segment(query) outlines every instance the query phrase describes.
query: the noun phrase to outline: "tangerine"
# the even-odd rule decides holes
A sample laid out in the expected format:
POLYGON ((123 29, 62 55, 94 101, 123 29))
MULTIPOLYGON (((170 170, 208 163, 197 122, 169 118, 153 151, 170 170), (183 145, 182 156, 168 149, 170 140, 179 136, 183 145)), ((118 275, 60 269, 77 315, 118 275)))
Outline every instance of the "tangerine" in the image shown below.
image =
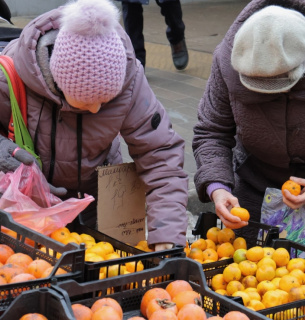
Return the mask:
POLYGON ((203 261, 203 251, 201 249, 197 248, 194 248, 190 250, 188 257, 195 260, 196 259, 200 261, 203 261))
POLYGON ((212 288, 214 291, 222 289, 225 290, 227 286, 227 283, 224 279, 224 277, 222 273, 218 273, 220 274, 217 274, 212 277, 211 284, 212 288))
POLYGON ((129 262, 125 263, 126 269, 129 272, 133 272, 140 271, 144 270, 144 266, 142 262, 143 261, 132 261, 134 262, 129 262))
POLYGON ((210 249, 212 249, 216 251, 216 246, 215 242, 210 239, 205 239, 207 247, 205 248, 210 249))
POLYGON ((230 242, 232 244, 235 239, 235 234, 233 230, 229 228, 224 228, 218 232, 218 243, 221 244, 226 242, 230 242))
POLYGON ((235 297, 241 297, 243 301, 244 306, 248 306, 249 302, 250 302, 250 298, 249 296, 246 292, 242 291, 237 291, 233 293, 232 296, 235 297))
POLYGON ((240 218, 242 222, 243 221, 247 221, 246 222, 250 219, 250 215, 248 210, 244 208, 240 207, 233 207, 230 211, 231 214, 240 218))
MULTIPOLYGON (((48 268, 42 273, 41 278, 45 278, 49 277, 52 272, 54 268, 53 266, 52 266, 48 268)), ((60 275, 65 274, 68 272, 64 270, 65 269, 59 268, 58 269, 55 274, 56 275, 60 275)))
POLYGON ((119 314, 113 307, 109 306, 102 306, 102 307, 97 310, 97 311, 93 313, 92 318, 92 320, 121 320, 123 319, 119 314))
POLYGON ((275 250, 275 249, 271 247, 265 247, 263 248, 264 252, 264 256, 266 257, 270 257, 271 259, 273 254, 275 250))
POLYGON ((52 266, 50 263, 45 260, 41 259, 38 259, 33 261, 28 265, 27 272, 28 273, 32 274, 34 277, 38 279, 41 278, 44 271, 52 266))
POLYGON ((236 238, 233 242, 233 246, 235 250, 235 251, 239 249, 247 249, 247 246, 245 238, 241 237, 236 238))
POLYGON ((261 297, 257 290, 255 289, 257 288, 247 288, 243 291, 247 293, 250 298, 250 301, 254 300, 261 301, 261 297))
POLYGON ((201 306, 202 306, 202 300, 200 294, 195 291, 184 291, 179 293, 171 300, 176 304, 179 311, 184 305, 189 304, 195 304, 201 306))
POLYGON ((228 258, 232 258, 235 251, 234 247, 233 246, 230 242, 223 242, 225 243, 221 243, 217 249, 217 253, 219 258, 228 257, 228 258))
POLYGON ((178 320, 206 320, 207 318, 205 311, 200 306, 193 304, 187 304, 182 307, 177 314, 178 320))
POLYGON ((231 281, 235 280, 239 281, 241 278, 241 271, 236 263, 236 267, 234 264, 231 264, 224 268, 223 274, 224 280, 228 283, 231 281))
POLYGON ((1 267, 0 268, 0 277, 2 277, 6 280, 7 284, 8 282, 9 284, 12 279, 12 278, 19 274, 24 273, 24 269, 18 266, 11 264, 6 264, 1 267))
POLYGON ((53 239, 59 242, 63 243, 63 242, 70 234, 69 228, 63 227, 52 232, 50 236, 53 239))
POLYGON ((22 253, 15 253, 8 258, 6 263, 9 263, 20 266, 21 267, 25 270, 26 270, 28 266, 33 260, 29 255, 22 253))
POLYGON ((203 261, 207 260, 216 261, 218 260, 218 254, 214 249, 210 248, 209 248, 203 251, 203 261))
POLYGON ((151 300, 150 301, 147 306, 146 312, 148 320, 149 318, 150 320, 151 315, 155 312, 159 310, 164 309, 171 311, 175 314, 179 313, 178 312, 178 309, 176 305, 176 304, 169 300, 165 299, 160 299, 156 298, 151 300))
POLYGON ((218 234, 220 230, 221 229, 217 227, 213 227, 211 228, 207 231, 206 238, 213 241, 216 244, 218 244, 218 234))
POLYGON ((289 292, 291 288, 298 287, 302 286, 301 285, 296 277, 289 274, 287 275, 285 275, 280 279, 279 284, 279 289, 283 290, 287 292, 289 292))
POLYGON ((282 296, 280 292, 277 290, 270 290, 265 293, 262 298, 262 302, 265 307, 265 308, 269 308, 281 305, 283 302, 282 296))
POLYGON ((203 251, 207 248, 207 245, 205 239, 201 238, 199 239, 198 239, 191 244, 191 249, 196 248, 198 248, 203 251))
POLYGON ((275 273, 275 277, 280 277, 280 278, 285 275, 288 274, 289 274, 289 272, 286 267, 285 265, 284 267, 280 267, 276 268, 275 273))
POLYGON ((257 286, 257 290, 261 297, 268 291, 275 290, 277 289, 275 284, 268 280, 263 280, 265 281, 261 281, 257 286))
POLYGON ((98 310, 105 306, 112 307, 118 314, 121 318, 122 320, 123 316, 123 311, 119 303, 114 299, 109 297, 108 298, 104 297, 106 298, 102 298, 95 301, 91 307, 91 311, 94 313, 98 310))
POLYGON ((5 264, 8 258, 15 253, 13 249, 7 245, 3 244, 0 244, 0 262, 3 264, 5 264))
POLYGON ((247 250, 246 255, 247 259, 253 262, 257 262, 261 260, 264 256, 264 251, 262 247, 258 246, 255 246, 247 250))
POLYGON ((18 320, 48 320, 45 316, 39 313, 29 313, 24 315, 18 320))
POLYGON ((301 192, 301 185, 291 180, 287 180, 282 186, 281 191, 282 189, 282 193, 285 197, 284 190, 288 190, 292 195, 298 196, 301 192))
POLYGON ((223 320, 250 320, 247 315, 246 315, 243 313, 239 311, 231 311, 227 313, 226 313, 224 317, 223 316, 223 320))
POLYGON ((166 299, 171 300, 171 296, 170 295, 165 289, 155 287, 157 288, 152 288, 145 292, 142 298, 140 306, 140 310, 143 316, 146 317, 146 312, 147 306, 150 300, 157 298, 162 299, 166 299))
POLYGON ((258 281, 254 275, 248 275, 243 278, 241 282, 246 289, 249 288, 256 288, 258 284, 258 281))
POLYGON ((305 295, 304 290, 300 287, 295 287, 291 289, 288 294, 288 302, 292 302, 305 299, 305 295))
POLYGON ((244 286, 243 285, 240 281, 234 280, 230 281, 227 285, 226 290, 228 295, 231 296, 236 292, 238 291, 242 291, 244 290, 244 286))
POLYGON ((19 274, 13 277, 10 282, 11 283, 25 282, 27 281, 36 280, 36 279, 32 274, 26 273, 22 273, 20 274, 19 274))
POLYGON ((75 319, 78 320, 91 320, 93 315, 92 310, 88 307, 84 305, 80 304, 74 304, 72 305, 72 309, 75 319))
POLYGON ((169 310, 165 309, 161 309, 153 313, 149 319, 150 320, 178 320, 176 314, 169 310))
POLYGON ((256 277, 259 282, 266 280, 270 280, 271 281, 275 276, 275 270, 271 265, 265 264, 266 265, 262 265, 257 269, 256 273, 256 277))
POLYGON ((257 267, 256 263, 252 261, 248 260, 244 260, 239 263, 238 266, 241 271, 242 276, 254 276, 256 275, 257 267))
POLYGON ((268 256, 264 256, 257 264, 258 269, 259 268, 264 265, 268 265, 274 268, 275 271, 277 269, 276 264, 274 260, 268 256))
POLYGON ((188 282, 184 280, 175 280, 171 282, 166 286, 165 290, 170 294, 172 300, 178 293, 179 293, 183 291, 192 291, 193 289, 189 282, 188 282))
POLYGON ((287 270, 290 272, 294 269, 298 269, 302 271, 303 272, 305 272, 305 260, 302 258, 293 258, 288 262, 287 266, 287 270))
POLYGON ((283 248, 277 248, 274 252, 272 256, 272 258, 276 263, 277 267, 280 267, 287 266, 288 263, 290 259, 290 255, 287 249, 283 248))
POLYGON ((247 307, 251 307, 256 311, 260 310, 265 309, 265 306, 264 305, 261 301, 257 300, 253 299, 255 300, 250 300, 250 301, 247 306, 247 307))

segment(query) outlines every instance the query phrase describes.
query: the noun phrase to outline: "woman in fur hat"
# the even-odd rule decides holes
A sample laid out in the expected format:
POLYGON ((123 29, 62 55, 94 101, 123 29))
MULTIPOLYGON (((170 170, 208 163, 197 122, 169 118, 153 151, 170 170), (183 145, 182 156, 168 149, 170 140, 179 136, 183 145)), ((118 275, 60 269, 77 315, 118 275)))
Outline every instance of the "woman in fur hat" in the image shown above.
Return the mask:
MULTIPOLYGON (((78 192, 97 196, 97 166, 110 164, 114 165, 122 162, 119 138, 119 133, 129 146, 129 152, 135 163, 137 172, 145 186, 148 221, 148 243, 157 250, 170 248, 174 245, 185 245, 186 241, 187 218, 186 211, 188 178, 183 170, 184 150, 184 142, 178 134, 172 130, 169 118, 165 110, 152 91, 145 77, 143 68, 135 57, 133 48, 129 38, 119 23, 119 10, 110 0, 78 0, 39 16, 25 27, 19 39, 12 41, 5 49, 3 53, 12 57, 17 71, 26 86, 28 109, 28 128, 42 163, 42 170, 51 185, 51 190, 64 199, 72 196, 76 197, 78 192)), ((0 170, 5 172, 16 168, 22 162, 28 165, 34 161, 32 157, 6 138, 0 136, 0 170)), ((8 88, 4 75, 0 73, 0 124, 4 129, 8 127, 11 111, 8 88)), ((92 227, 96 226, 96 200, 87 209, 82 216, 86 224, 92 227)))

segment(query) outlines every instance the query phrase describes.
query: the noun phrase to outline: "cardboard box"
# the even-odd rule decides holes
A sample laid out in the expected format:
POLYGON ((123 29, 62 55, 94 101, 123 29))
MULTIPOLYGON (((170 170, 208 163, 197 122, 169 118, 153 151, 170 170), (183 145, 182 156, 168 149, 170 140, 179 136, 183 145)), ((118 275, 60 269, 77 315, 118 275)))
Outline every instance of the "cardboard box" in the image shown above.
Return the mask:
POLYGON ((97 222, 99 231, 130 245, 135 245, 141 240, 145 240, 145 220, 146 218, 144 186, 137 174, 134 163, 126 163, 118 165, 98 167, 98 215, 97 222))

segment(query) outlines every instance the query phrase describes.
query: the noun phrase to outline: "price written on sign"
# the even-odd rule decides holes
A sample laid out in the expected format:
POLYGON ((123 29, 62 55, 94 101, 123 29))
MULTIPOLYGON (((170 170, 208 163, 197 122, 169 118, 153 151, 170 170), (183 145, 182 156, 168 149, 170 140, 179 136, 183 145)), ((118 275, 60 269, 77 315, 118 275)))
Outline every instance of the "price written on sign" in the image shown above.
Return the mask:
POLYGON ((102 167, 98 167, 98 230, 120 241, 134 245, 145 238, 145 194, 143 185, 137 174, 134 163, 126 163, 121 165, 102 167))

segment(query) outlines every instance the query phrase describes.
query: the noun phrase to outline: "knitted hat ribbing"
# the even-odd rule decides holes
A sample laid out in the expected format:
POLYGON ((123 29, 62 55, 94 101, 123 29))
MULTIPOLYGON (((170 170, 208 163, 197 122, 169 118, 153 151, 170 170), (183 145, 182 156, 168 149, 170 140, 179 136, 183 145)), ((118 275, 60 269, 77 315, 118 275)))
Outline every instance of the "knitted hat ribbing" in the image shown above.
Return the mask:
POLYGON ((234 69, 239 72, 241 81, 248 89, 259 92, 268 93, 274 93, 286 91, 295 85, 303 75, 305 70, 305 18, 300 12, 282 7, 272 5, 264 8, 256 12, 246 20, 235 35, 231 58, 231 62, 234 69))
POLYGON ((55 42, 53 52, 50 61, 50 69, 56 83, 63 93, 81 102, 88 103, 98 102, 103 103, 107 102, 114 98, 121 90, 125 79, 127 61, 125 49, 122 42, 115 29, 119 19, 119 10, 108 0, 77 0, 79 1, 70 3, 63 8, 61 20, 61 27, 55 42))

